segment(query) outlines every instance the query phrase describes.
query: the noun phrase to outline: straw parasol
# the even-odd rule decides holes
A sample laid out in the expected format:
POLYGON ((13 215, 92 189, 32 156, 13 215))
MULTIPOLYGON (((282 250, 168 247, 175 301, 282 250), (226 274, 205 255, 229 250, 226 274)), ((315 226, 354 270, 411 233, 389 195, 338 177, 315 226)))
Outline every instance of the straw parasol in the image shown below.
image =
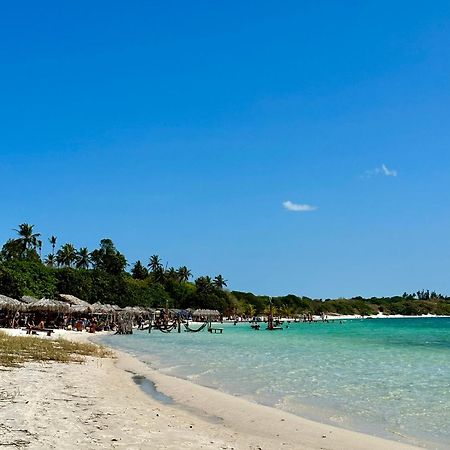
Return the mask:
POLYGON ((0 309, 17 311, 23 309, 24 306, 23 303, 17 300, 4 295, 0 295, 0 309))
POLYGON ((59 294, 59 296, 63 302, 69 303, 71 305, 83 306, 87 308, 91 308, 91 304, 79 298, 69 294, 59 294))
POLYGON ((27 304, 31 304, 38 301, 38 299, 34 297, 30 296, 22 296, 21 299, 22 302, 27 304))
POLYGON ((108 314, 113 313, 115 312, 114 308, 110 305, 102 304, 99 302, 97 302, 92 305, 91 306, 92 312, 95 314, 108 314))
POLYGON ((210 317, 216 317, 220 316, 220 314, 218 310, 202 309, 198 309, 194 311, 192 315, 195 317, 201 317, 199 316, 210 317))
POLYGON ((57 300, 51 299, 43 298, 41 299, 29 304, 27 307, 28 310, 36 311, 57 312, 68 312, 70 308, 66 303, 57 300))
POLYGON ((87 306, 79 305, 75 305, 69 305, 69 312, 72 313, 76 313, 81 314, 90 313, 91 311, 91 305, 87 306))

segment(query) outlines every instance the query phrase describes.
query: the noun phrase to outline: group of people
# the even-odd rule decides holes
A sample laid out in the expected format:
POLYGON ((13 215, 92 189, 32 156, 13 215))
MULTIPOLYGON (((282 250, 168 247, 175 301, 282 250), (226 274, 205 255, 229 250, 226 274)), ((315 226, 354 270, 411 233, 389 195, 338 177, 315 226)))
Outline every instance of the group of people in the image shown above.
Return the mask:
POLYGON ((36 312, 6 312, 0 312, 0 327, 7 328, 16 328, 39 329, 49 328, 56 329, 62 329, 78 331, 87 331, 92 333, 96 331, 107 330, 115 330, 117 325, 113 322, 103 320, 95 315, 83 317, 75 317, 65 314, 59 314, 43 312, 42 313, 36 312))

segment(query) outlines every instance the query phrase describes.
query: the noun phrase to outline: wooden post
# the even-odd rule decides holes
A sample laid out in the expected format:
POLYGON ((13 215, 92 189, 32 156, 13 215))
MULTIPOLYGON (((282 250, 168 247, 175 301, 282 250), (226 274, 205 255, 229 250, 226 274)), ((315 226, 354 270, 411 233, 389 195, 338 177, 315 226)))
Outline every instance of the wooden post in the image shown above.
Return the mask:
POLYGON ((273 323, 272 306, 272 300, 270 296, 269 298, 269 303, 270 307, 268 319, 268 327, 266 327, 270 330, 273 330, 273 323))

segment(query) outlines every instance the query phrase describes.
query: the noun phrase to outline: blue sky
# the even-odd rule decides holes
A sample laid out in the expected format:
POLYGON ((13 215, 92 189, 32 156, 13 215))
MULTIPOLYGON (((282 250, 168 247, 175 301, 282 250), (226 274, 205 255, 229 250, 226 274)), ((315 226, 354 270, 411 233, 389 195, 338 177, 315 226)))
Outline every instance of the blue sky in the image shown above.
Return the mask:
POLYGON ((156 253, 173 266, 188 265, 195 275, 223 273, 230 288, 274 295, 293 293, 323 298, 356 295, 390 295, 429 287, 450 295, 450 5, 446 1, 422 2, 287 1, 221 2, 123 2, 111 1, 87 2, 9 2, 0 13, 0 170, 1 188, 0 241, 5 242, 19 222, 32 222, 45 237, 56 234, 61 242, 94 248, 102 237, 111 237, 131 263, 156 253))

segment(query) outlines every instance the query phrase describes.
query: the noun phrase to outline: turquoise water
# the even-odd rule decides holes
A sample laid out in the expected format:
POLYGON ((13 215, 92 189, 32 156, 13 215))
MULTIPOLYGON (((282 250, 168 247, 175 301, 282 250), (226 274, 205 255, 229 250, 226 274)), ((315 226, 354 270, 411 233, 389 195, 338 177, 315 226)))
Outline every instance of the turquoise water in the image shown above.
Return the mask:
POLYGON ((248 324, 224 325, 224 334, 186 333, 135 332, 132 336, 109 336, 104 338, 104 343, 126 350, 165 373, 183 378, 264 404, 328 423, 396 439, 420 443, 430 448, 450 448, 450 319, 444 318, 348 320, 343 323, 292 323, 282 331, 252 330, 248 324))

